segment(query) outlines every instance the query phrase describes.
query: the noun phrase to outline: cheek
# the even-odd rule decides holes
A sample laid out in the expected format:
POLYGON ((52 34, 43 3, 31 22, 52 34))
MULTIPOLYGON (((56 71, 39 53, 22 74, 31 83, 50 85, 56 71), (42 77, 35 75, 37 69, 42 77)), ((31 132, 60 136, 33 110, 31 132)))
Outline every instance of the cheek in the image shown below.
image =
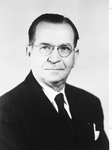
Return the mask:
POLYGON ((67 70, 69 71, 73 68, 74 64, 74 56, 70 57, 70 58, 63 61, 64 65, 65 65, 67 70))
POLYGON ((43 68, 45 61, 44 59, 34 54, 33 54, 31 58, 31 65, 32 69, 34 69, 38 71, 39 71, 43 68))

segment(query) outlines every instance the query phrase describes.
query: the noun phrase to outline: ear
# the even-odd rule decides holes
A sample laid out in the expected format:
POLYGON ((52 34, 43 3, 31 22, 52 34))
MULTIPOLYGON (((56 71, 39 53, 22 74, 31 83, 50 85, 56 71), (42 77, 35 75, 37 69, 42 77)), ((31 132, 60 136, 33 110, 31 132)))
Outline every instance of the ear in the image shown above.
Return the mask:
POLYGON ((79 50, 76 46, 74 50, 74 56, 75 54, 74 58, 74 62, 73 67, 74 68, 77 61, 77 59, 79 55, 79 50))
POLYGON ((26 47, 26 54, 28 58, 31 56, 32 47, 28 45, 26 47))

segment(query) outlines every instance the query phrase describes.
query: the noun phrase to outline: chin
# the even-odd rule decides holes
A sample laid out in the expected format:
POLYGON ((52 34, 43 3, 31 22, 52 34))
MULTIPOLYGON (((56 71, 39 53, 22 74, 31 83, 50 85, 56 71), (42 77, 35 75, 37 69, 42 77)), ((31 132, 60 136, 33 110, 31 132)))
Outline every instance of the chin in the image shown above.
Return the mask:
POLYGON ((50 83, 56 83, 66 80, 64 78, 60 78, 59 76, 59 78, 55 77, 56 78, 50 78, 46 80, 50 83))

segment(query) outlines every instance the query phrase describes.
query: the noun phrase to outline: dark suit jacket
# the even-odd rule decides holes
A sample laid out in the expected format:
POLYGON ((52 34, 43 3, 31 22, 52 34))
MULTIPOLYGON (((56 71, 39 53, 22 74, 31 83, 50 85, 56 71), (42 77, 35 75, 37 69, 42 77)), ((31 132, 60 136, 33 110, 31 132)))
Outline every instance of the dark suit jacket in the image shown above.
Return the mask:
POLYGON ((98 98, 87 92, 78 88, 66 84, 65 92, 70 106, 70 110, 72 115, 75 134, 75 138, 74 140, 67 130, 65 125, 59 117, 55 109, 51 103, 45 95, 41 87, 37 82, 33 76, 31 72, 30 73, 25 80, 25 81, 9 92, 4 95, 0 98, 0 150, 74 150, 78 149, 81 150, 108 150, 108 140, 104 131, 103 122, 103 114, 100 102, 98 98), (100 131, 100 135, 97 141, 94 140, 94 135, 93 124, 96 124, 96 129, 100 131))

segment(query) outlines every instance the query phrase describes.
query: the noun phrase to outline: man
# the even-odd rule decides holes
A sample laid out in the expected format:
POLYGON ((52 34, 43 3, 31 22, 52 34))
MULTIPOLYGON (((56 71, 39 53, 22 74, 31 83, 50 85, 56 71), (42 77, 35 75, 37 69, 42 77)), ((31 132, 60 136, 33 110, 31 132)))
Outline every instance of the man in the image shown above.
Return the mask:
POLYGON ((43 14, 36 19, 32 24, 29 30, 29 44, 27 47, 27 55, 31 63, 31 70, 29 74, 23 82, 15 88, 4 95, 0 99, 0 146, 1 150, 108 150, 108 140, 104 130, 103 119, 103 114, 101 104, 98 98, 91 94, 81 89, 72 86, 67 84, 66 81, 68 76, 75 64, 76 59, 78 54, 77 43, 79 37, 78 32, 76 28, 72 22, 67 18, 57 14, 43 14), (61 105, 59 103, 63 101, 61 105))

